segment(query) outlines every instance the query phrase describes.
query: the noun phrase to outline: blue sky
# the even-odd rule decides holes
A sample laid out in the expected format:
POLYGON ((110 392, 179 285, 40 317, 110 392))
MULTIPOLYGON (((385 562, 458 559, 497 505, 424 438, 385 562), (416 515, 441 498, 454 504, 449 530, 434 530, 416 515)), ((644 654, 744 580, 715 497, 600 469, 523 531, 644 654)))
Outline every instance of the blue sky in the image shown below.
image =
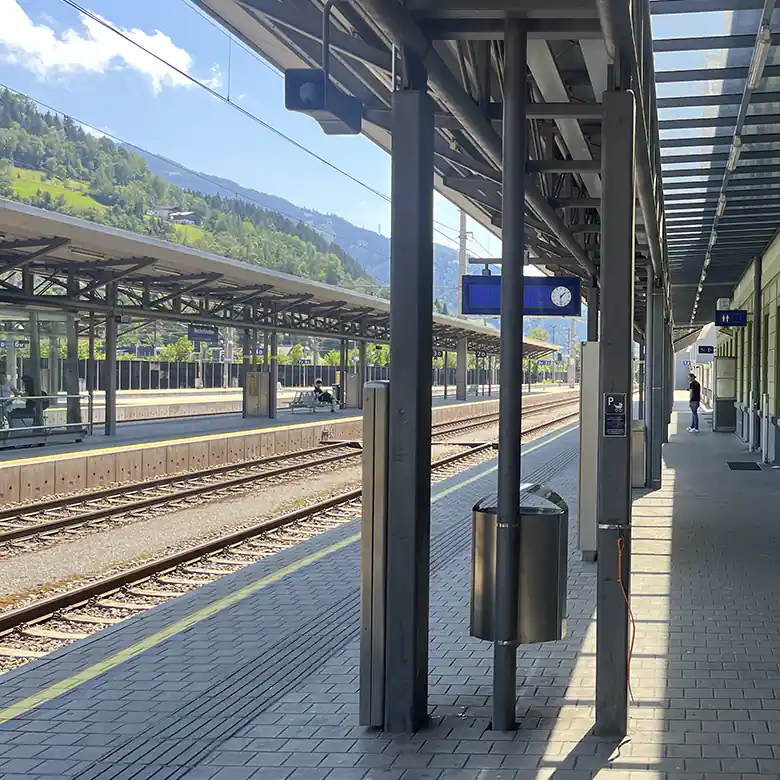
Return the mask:
MULTIPOLYGON (((389 235, 390 207, 386 200, 338 173, 198 87, 191 84, 136 47, 59 0, 0 0, 0 82, 137 146, 169 158, 191 168, 227 178, 321 212, 336 213, 358 225, 389 235)), ((285 111, 281 74, 229 38, 225 33, 186 0, 135 0, 131 3, 108 0, 91 0, 84 6, 162 57, 219 91, 248 111, 379 192, 390 194, 390 157, 363 137, 326 137, 310 118, 285 111)), ((458 229, 458 209, 436 196, 437 242, 453 245, 458 229)), ((470 220, 470 252, 484 257, 500 253, 500 241, 470 220)))
MULTIPOLYGON (((227 178, 320 211, 336 213, 358 225, 389 235, 390 206, 387 200, 337 172, 191 83, 98 23, 84 17, 61 0, 0 0, 0 82, 137 146, 179 162, 188 167, 227 178)), ((327 137, 311 119, 284 110, 281 74, 235 42, 186 0, 135 0, 128 2, 89 0, 87 7, 148 48, 215 89, 316 154, 326 158, 379 193, 390 193, 390 156, 362 137, 327 137)), ((714 36, 728 32, 730 13, 709 13, 652 18, 655 37, 714 36)), ((458 210, 436 195, 437 242, 453 245, 458 229, 458 210)), ((660 54, 655 59, 658 70, 705 67, 718 52, 660 54)), ((500 255, 500 241, 470 219, 469 251, 476 256, 500 255)), ((659 86, 659 95, 694 94, 708 89, 705 82, 659 86)), ((661 118, 701 115, 709 109, 665 109, 661 118)))

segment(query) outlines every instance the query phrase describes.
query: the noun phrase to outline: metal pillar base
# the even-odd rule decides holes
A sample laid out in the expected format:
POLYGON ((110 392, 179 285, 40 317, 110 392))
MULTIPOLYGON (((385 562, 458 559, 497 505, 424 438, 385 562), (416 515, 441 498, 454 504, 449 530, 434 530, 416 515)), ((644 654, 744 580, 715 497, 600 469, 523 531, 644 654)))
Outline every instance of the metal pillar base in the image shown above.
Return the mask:
POLYGON ((607 526, 599 526, 598 535, 597 629, 596 692, 596 714, 595 735, 605 737, 624 737, 628 729, 628 682, 629 616, 623 589, 630 595, 630 563, 631 547, 630 528, 626 526, 607 526), (619 553, 618 542, 621 538, 623 542, 623 553, 619 553), (621 565, 619 577, 618 564, 620 560, 621 565))

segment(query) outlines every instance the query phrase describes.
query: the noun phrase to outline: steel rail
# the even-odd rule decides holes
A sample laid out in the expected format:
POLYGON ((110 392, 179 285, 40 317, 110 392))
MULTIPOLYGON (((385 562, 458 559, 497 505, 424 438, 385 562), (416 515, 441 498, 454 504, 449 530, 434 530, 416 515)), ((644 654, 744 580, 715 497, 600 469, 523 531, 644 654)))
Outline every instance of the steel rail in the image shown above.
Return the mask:
MULTIPOLYGON (((363 490, 358 488, 305 507, 261 522, 209 541, 101 579, 70 591, 52 596, 22 607, 0 614, 0 636, 23 625, 40 621, 62 610, 77 607, 97 597, 105 597, 125 587, 164 573, 205 556, 240 543, 261 534, 305 519, 311 516, 360 499, 363 490)), ((493 442, 487 442, 434 461, 430 466, 433 471, 493 448, 493 442)), ((524 432, 528 434, 578 416, 579 411, 540 424, 524 432)))

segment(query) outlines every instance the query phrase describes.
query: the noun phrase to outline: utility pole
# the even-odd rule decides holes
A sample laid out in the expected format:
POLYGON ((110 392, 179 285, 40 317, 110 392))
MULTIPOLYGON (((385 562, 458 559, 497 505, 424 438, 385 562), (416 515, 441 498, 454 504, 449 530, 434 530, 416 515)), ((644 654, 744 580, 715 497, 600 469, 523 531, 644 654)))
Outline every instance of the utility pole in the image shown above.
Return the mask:
POLYGON ((457 292, 458 298, 458 307, 457 316, 463 316, 462 285, 462 279, 467 273, 467 229, 466 215, 465 211, 461 210, 460 215, 459 248, 459 266, 457 292))
POLYGON ((575 335, 576 319, 571 317, 569 341, 569 357, 567 377, 569 387, 572 388, 575 386, 575 335))

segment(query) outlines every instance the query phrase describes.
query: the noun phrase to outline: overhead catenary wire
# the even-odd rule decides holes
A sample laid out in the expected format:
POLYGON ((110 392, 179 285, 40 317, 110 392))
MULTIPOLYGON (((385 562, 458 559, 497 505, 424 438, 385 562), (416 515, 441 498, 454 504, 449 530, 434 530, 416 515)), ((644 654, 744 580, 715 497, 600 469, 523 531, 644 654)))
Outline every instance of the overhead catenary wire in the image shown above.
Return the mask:
MULTIPOLYGON (((301 222, 300 217, 277 208, 269 209, 259 200, 243 193, 236 189, 229 187, 205 174, 137 145, 53 106, 30 95, 0 82, 0 87, 31 100, 39 106, 62 116, 68 116, 74 120, 80 125, 123 145, 170 165, 218 188, 234 195, 238 198, 251 202, 266 211, 271 211, 289 219, 294 222, 301 222)), ((388 259, 385 255, 364 245, 360 248, 371 253, 382 259, 388 259)), ((334 241, 339 238, 334 235, 334 241)), ((354 246, 351 242, 348 246, 354 246)), ((377 286, 384 286, 378 283, 377 286)))
MULTIPOLYGON (((391 197, 358 178, 324 157, 318 154, 286 134, 270 123, 251 112, 210 86, 139 43, 108 21, 73 0, 61 0, 67 5, 120 37, 194 85, 199 87, 215 98, 238 111, 267 130, 346 178, 388 203, 392 202, 391 197)), ((451 241, 441 230, 434 226, 434 231, 451 241)), ((452 228, 434 220, 434 225, 442 225, 448 229, 452 228)))

